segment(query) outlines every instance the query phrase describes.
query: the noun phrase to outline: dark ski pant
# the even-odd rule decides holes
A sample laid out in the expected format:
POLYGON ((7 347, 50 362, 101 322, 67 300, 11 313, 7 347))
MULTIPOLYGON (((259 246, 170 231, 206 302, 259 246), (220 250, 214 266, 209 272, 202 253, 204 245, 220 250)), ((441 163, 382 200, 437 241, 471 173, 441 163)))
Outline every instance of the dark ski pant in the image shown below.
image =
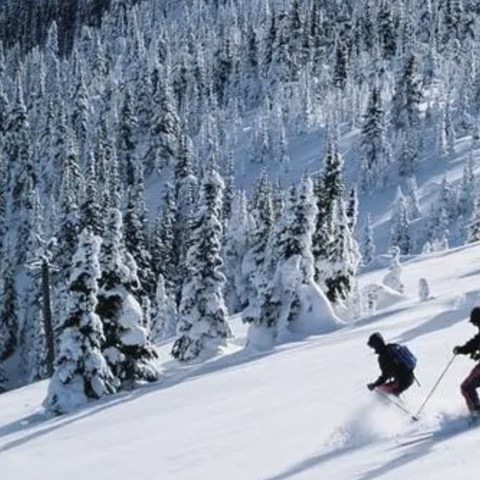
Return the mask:
POLYGON ((480 409, 480 404, 479 397, 477 393, 476 389, 480 387, 480 364, 476 365, 466 379, 462 382, 461 387, 461 392, 465 399, 470 412, 480 409))

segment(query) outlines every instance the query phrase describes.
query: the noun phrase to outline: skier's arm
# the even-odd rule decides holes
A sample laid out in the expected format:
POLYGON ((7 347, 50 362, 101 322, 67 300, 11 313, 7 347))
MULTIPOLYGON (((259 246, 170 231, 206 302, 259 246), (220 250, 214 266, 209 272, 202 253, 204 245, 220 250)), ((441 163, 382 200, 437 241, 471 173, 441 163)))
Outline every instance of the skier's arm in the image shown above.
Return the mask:
POLYGON ((472 354, 476 352, 476 351, 480 349, 480 334, 477 334, 471 339, 464 344, 465 345, 455 347, 454 352, 456 354, 472 354))
POLYGON ((382 385, 388 381, 388 379, 392 377, 391 366, 389 363, 388 359, 384 354, 380 355, 378 361, 379 361, 379 365, 381 372, 381 374, 373 384, 372 384, 374 389, 375 388, 381 385, 382 385))
POLYGON ((386 383, 389 378, 389 376, 382 373, 375 382, 372 383, 372 387, 375 388, 386 383))

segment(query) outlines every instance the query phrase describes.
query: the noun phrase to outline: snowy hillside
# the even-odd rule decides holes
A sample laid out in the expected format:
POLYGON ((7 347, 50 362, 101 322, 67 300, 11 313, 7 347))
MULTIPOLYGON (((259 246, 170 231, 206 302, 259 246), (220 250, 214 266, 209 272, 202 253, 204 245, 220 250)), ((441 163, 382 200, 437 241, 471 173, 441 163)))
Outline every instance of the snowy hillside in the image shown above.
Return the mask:
POLYGON ((0 2, 0 476, 7 479, 84 480, 200 479, 279 480, 293 478, 368 480, 378 478, 471 477, 468 465, 478 433, 465 428, 466 410, 459 386, 472 364, 466 357, 457 358, 418 422, 367 390, 378 375, 377 360, 365 343, 373 331, 380 331, 390 341, 406 342, 419 357, 418 382, 405 394, 405 408, 415 414, 452 356, 452 350, 474 334, 466 319, 473 306, 480 306, 480 262, 480 8, 478 0, 162 0, 4 0, 0 2))
MULTIPOLYGON (((46 386, 44 382, 6 393, 0 397, 0 470, 3 478, 18 480, 36 478, 53 480, 94 478, 98 480, 157 479, 229 479, 250 480, 314 479, 356 480, 378 479, 471 478, 478 446, 479 429, 466 429, 465 406, 459 391, 459 383, 472 366, 472 362, 462 356, 456 360, 428 405, 420 421, 415 424, 394 407, 384 405, 364 386, 377 376, 376 358, 366 344, 367 335, 379 329, 388 340, 406 342, 419 357, 417 376, 422 387, 413 386, 404 397, 412 411, 417 409, 451 357, 451 349, 475 333, 466 320, 469 310, 480 301, 479 272, 480 245, 474 245, 432 255, 403 264, 404 296, 378 310, 377 314, 330 334, 282 344, 268 353, 250 352, 240 349, 245 333, 240 323, 233 319, 236 341, 221 357, 201 365, 180 368, 164 362, 165 376, 161 382, 97 402, 72 414, 54 418, 46 418, 39 406, 45 395, 46 386), (418 300, 418 279, 427 276, 433 297, 424 303, 418 300)), ((380 280, 386 272, 379 269, 361 277, 361 286, 380 280)), ((169 345, 165 344, 159 348, 167 357, 169 345)))

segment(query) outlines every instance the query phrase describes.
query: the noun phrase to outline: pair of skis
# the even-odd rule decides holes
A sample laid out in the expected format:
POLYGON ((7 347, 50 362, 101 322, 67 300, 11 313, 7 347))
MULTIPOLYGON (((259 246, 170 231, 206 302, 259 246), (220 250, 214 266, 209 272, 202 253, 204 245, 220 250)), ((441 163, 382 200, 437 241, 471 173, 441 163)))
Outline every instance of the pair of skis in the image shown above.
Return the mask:
MULTIPOLYGON (((389 403, 393 405, 404 413, 414 422, 419 421, 420 419, 419 413, 413 414, 397 397, 393 397, 385 393, 380 390, 377 390, 376 393, 380 394, 383 398, 387 399, 389 403)), ((470 416, 468 419, 468 426, 473 427, 480 426, 480 416, 470 416)))

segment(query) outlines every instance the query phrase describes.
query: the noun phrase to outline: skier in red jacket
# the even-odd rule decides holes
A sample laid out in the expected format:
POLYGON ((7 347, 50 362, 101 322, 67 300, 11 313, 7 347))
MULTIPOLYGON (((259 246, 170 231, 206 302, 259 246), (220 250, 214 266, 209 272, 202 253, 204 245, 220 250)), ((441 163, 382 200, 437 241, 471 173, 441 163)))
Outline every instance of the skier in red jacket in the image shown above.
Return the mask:
MULTIPOLYGON (((480 363, 478 363, 472 370, 465 380, 461 383, 461 392, 465 399, 470 413, 475 417, 480 417, 480 401, 476 389, 480 387, 480 363)), ((480 360, 480 332, 479 332, 462 346, 455 346, 452 352, 456 355, 461 354, 469 355, 472 359, 477 361, 480 360)), ((474 307, 470 314, 470 323, 480 329, 480 307, 474 307)))

